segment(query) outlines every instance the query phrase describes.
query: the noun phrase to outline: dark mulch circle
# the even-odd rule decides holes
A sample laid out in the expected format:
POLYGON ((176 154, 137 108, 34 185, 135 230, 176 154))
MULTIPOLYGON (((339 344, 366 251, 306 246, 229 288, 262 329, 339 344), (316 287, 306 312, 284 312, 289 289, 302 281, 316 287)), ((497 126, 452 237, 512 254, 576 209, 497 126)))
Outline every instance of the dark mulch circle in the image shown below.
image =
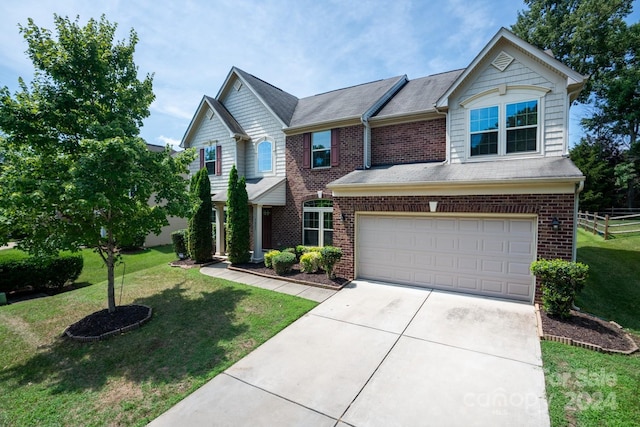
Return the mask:
POLYGON ((332 289, 340 289, 349 282, 349 280, 341 277, 337 277, 333 279, 329 279, 325 272, 321 271, 313 274, 301 272, 299 264, 295 264, 290 272, 283 275, 277 275, 273 269, 266 268, 263 262, 259 263, 233 264, 233 268, 272 277, 276 279, 285 279, 319 285, 332 289))
POLYGON ((151 314, 151 308, 143 305, 125 305, 116 307, 115 313, 109 313, 108 309, 104 309, 89 315, 65 329, 65 335, 75 339, 83 340, 83 338, 91 340, 102 339, 117 333, 125 332, 139 326, 150 318, 151 314))
POLYGON ((543 330, 545 334, 561 337, 570 338, 575 341, 596 345, 607 350, 628 351, 634 348, 634 347, 625 331, 610 323, 590 315, 572 310, 571 312, 572 316, 566 320, 548 316, 542 309, 540 312, 543 330))

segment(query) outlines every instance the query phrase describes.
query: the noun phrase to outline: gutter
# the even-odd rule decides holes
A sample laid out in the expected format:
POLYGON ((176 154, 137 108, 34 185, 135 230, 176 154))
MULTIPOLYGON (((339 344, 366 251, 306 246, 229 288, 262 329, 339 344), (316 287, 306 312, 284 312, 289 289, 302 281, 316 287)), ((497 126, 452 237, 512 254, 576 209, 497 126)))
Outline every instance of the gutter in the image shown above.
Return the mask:
POLYGON ((371 168, 371 127, 369 121, 370 118, 381 109, 383 105, 387 103, 408 81, 407 75, 403 75, 389 90, 372 105, 369 109, 364 112, 360 119, 362 124, 364 125, 364 132, 363 139, 364 143, 363 152, 363 167, 365 170, 371 168))

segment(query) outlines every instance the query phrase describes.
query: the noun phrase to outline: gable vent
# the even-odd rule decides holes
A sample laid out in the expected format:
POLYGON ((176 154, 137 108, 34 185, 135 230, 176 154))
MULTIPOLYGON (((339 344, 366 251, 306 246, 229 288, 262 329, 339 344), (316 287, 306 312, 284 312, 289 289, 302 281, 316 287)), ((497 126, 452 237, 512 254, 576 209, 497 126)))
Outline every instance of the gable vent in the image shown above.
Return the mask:
POLYGON ((240 80, 236 80, 233 85, 233 87, 237 90, 235 91, 239 91, 242 86, 242 82, 240 80))
POLYGON ((215 115, 213 110, 212 109, 208 109, 207 114, 206 112, 206 116, 208 119, 212 119, 214 116, 215 115))
POLYGON ((514 59, 511 55, 508 54, 503 51, 500 52, 500 53, 494 60, 491 64, 492 65, 497 69, 502 72, 503 71, 509 66, 514 59))

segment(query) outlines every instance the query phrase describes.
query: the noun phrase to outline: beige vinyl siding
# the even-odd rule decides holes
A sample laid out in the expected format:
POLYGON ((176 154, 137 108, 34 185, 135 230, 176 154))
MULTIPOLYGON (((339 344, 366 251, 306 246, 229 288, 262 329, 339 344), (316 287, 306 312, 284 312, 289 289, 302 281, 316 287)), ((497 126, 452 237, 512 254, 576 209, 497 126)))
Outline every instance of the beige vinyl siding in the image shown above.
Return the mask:
POLYGON ((518 50, 502 46, 493 50, 479 66, 477 74, 469 77, 469 83, 464 85, 452 95, 450 103, 450 140, 451 146, 450 159, 452 163, 466 162, 467 126, 467 111, 458 104, 474 95, 496 88, 500 85, 530 85, 548 88, 552 90, 545 95, 541 104, 543 111, 540 124, 544 130, 540 154, 547 156, 559 156, 564 154, 567 149, 565 138, 565 126, 568 126, 567 119, 568 103, 566 91, 562 78, 549 69, 536 62, 518 50), (489 63, 503 50, 515 58, 505 70, 501 72, 489 63))
POLYGON ((198 172, 200 163, 199 150, 205 147, 218 145, 222 146, 222 175, 210 175, 211 189, 212 194, 222 191, 226 191, 229 173, 235 161, 236 153, 236 141, 230 137, 228 129, 223 125, 217 117, 210 119, 204 113, 199 121, 197 129, 191 142, 190 146, 196 150, 196 159, 189 166, 190 176, 198 172))
POLYGON ((243 84, 239 91, 232 87, 221 101, 224 105, 250 137, 251 141, 244 143, 244 161, 247 179, 268 176, 285 176, 285 137, 282 131, 282 125, 247 86, 243 84), (266 137, 274 142, 275 148, 273 155, 275 156, 274 169, 271 173, 262 174, 257 172, 257 144, 266 137))

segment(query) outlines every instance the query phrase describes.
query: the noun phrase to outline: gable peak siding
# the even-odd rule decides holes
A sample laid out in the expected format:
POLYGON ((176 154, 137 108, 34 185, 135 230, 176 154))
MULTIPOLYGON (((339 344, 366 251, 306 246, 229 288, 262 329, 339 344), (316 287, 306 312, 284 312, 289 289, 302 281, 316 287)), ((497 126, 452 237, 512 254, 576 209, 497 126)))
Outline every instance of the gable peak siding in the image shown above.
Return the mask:
POLYGON ((437 119, 373 128, 371 132, 372 142, 372 166, 438 161, 444 161, 446 157, 446 119, 442 117, 437 119))
POLYGON ((563 79, 551 70, 538 64, 517 50, 511 50, 507 52, 516 58, 505 70, 501 72, 490 64, 496 55, 490 53, 484 62, 480 64, 478 71, 469 83, 465 83, 461 88, 452 94, 449 113, 451 150, 450 155, 451 162, 456 163, 466 161, 468 138, 467 110, 460 105, 461 102, 473 96, 496 88, 501 85, 511 86, 516 85, 527 85, 543 87, 550 90, 543 98, 541 106, 543 112, 539 124, 542 128, 540 155, 549 156, 559 156, 565 154, 566 148, 566 127, 568 127, 568 101, 563 79))
POLYGON ((243 84, 239 90, 231 89, 221 101, 252 140, 245 143, 243 156, 245 168, 245 175, 248 179, 266 176, 286 176, 285 161, 285 137, 281 124, 247 86, 243 84), (273 172, 262 174, 257 172, 257 146, 265 137, 274 143, 273 157, 274 155, 273 172))

